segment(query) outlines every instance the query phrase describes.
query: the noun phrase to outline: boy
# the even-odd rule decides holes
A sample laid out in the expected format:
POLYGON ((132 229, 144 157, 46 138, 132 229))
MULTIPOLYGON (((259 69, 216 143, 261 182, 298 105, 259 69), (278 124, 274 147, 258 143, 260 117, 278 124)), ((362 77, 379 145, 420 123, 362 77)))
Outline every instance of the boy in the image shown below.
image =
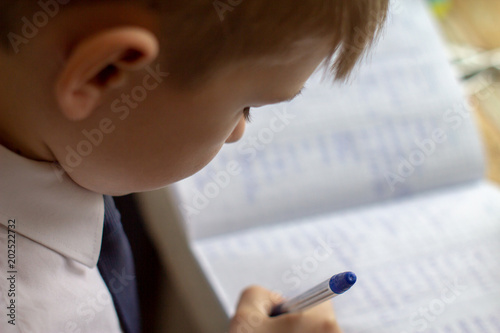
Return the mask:
MULTIPOLYGON (((226 1, 186 0, 155 1, 141 0, 2 0, 0 8, 3 49, 0 53, 0 184, 1 254, 0 268, 1 308, 5 310, 0 323, 1 332, 139 332, 140 328, 130 252, 120 226, 119 217, 109 196, 156 189, 195 173, 212 159, 224 143, 237 141, 242 135, 251 108, 292 99, 319 64, 335 58, 331 69, 337 79, 345 79, 386 18, 387 0, 306 0, 298 1, 230 0, 226 1)), ((230 326, 230 332, 245 332, 244 323, 259 321, 255 332, 339 332, 331 306, 324 304, 301 314, 269 318, 270 307, 280 299, 260 287, 251 287, 244 292, 230 326)))

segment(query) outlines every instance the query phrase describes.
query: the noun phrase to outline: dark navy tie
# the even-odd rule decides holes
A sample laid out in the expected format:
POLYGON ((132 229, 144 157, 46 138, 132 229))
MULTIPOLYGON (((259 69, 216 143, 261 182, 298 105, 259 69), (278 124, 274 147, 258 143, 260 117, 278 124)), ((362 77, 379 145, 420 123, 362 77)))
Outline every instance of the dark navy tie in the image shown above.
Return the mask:
POLYGON ((104 195, 105 213, 101 251, 97 265, 100 273, 112 296, 113 302, 121 324, 122 328, 125 333, 139 333, 141 329, 138 298, 135 275, 135 270, 131 248, 126 235, 122 227, 120 213, 116 208, 112 197, 104 195))

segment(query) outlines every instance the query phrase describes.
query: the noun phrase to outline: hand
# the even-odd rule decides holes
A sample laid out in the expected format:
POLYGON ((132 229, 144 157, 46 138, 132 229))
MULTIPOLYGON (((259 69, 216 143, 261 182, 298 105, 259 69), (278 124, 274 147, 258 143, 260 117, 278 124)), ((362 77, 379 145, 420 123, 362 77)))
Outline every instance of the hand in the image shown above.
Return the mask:
POLYGON ((246 289, 242 294, 233 319, 231 320, 229 333, 342 333, 337 323, 331 302, 325 302, 317 306, 300 313, 284 314, 277 317, 269 317, 272 307, 283 301, 282 297, 261 287, 255 286, 246 289))

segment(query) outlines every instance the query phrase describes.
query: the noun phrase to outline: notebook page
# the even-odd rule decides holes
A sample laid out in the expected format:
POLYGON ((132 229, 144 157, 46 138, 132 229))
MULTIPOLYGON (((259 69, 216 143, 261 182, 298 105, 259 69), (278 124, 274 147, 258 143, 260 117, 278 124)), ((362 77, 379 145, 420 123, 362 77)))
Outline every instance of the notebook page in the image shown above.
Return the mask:
POLYGON ((321 80, 321 73, 310 79, 303 94, 291 103, 261 108, 253 111, 254 121, 247 128, 247 133, 239 143, 226 146, 215 160, 198 174, 175 185, 180 207, 192 238, 202 238, 253 226, 279 222, 338 209, 401 196, 482 177, 483 171, 482 154, 477 134, 434 27, 422 2, 415 0, 401 1, 392 10, 384 35, 368 61, 361 67, 349 85, 333 84, 321 80))
POLYGON ((194 251, 229 316, 233 314, 240 292, 247 286, 257 284, 292 297, 337 273, 350 270, 357 274, 358 280, 351 290, 333 300, 339 322, 345 332, 479 332, 500 332, 500 263, 497 256, 500 251, 500 189, 484 182, 464 186, 437 191, 432 194, 373 206, 362 210, 348 211, 285 225, 263 227, 197 241, 194 245, 194 251))

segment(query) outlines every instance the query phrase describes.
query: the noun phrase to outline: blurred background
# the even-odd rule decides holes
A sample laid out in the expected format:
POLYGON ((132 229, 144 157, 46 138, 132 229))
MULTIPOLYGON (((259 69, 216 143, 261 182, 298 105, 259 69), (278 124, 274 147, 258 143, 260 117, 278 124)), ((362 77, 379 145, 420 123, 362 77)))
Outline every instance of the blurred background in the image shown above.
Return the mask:
MULTIPOLYGON (((449 50, 450 63, 456 68, 458 79, 462 81, 466 93, 476 107, 474 111, 483 136, 488 158, 488 177, 500 184, 500 24, 498 23, 500 11, 500 0, 427 0, 436 17, 449 50)), ((138 283, 143 319, 144 332, 197 332, 182 299, 178 294, 175 287, 169 278, 168 268, 163 265, 162 261, 150 239, 133 195, 115 198, 116 203, 122 214, 124 227, 132 246, 135 257, 138 283)))
POLYGON ((473 100, 477 106, 474 110, 483 135, 489 161, 488 177, 500 183, 500 24, 498 19, 500 12, 500 1, 496 0, 431 0, 430 4, 434 10, 450 52, 450 61, 457 69, 469 98, 473 100))

